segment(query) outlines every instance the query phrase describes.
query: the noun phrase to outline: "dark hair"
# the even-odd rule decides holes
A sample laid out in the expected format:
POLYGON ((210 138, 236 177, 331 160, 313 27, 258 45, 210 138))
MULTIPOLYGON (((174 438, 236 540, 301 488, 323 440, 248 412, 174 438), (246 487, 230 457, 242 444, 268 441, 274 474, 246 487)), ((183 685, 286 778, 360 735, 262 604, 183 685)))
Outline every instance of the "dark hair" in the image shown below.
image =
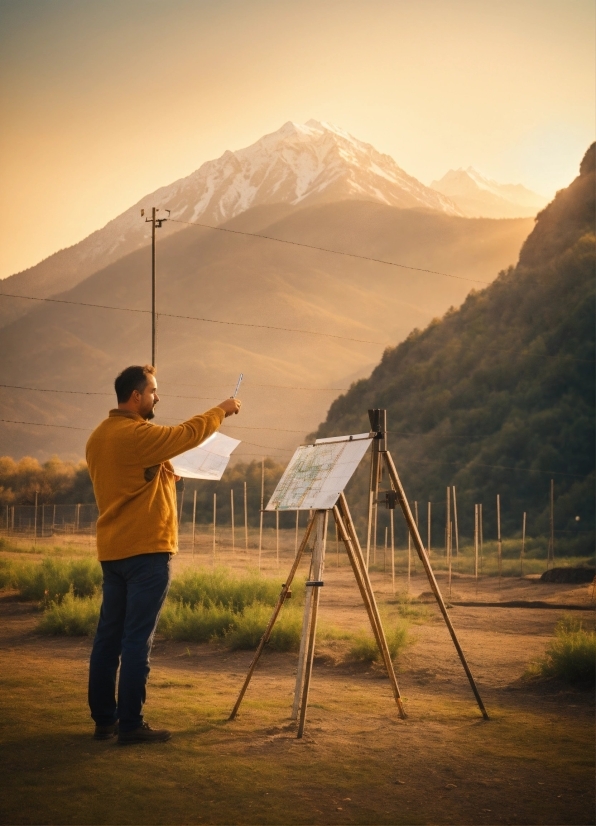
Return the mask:
POLYGON ((147 384, 147 375, 155 375, 156 369, 151 365, 143 366, 130 366, 123 370, 117 377, 115 381, 115 389, 118 403, 124 403, 129 400, 134 390, 142 394, 147 384))

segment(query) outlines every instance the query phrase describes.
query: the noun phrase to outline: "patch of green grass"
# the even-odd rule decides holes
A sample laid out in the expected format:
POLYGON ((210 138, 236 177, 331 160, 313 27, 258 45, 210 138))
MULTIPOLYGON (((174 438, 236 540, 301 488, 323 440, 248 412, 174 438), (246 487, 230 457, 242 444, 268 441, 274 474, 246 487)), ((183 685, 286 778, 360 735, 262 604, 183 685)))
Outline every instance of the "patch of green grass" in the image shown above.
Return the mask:
POLYGON ((232 624, 236 615, 232 608, 218 604, 212 604, 206 605, 202 603, 191 605, 168 598, 161 615, 158 628, 159 632, 169 639, 190 641, 202 643, 211 641, 215 637, 223 635, 232 624))
POLYGON ((71 589, 59 602, 51 602, 45 611, 38 624, 38 629, 42 634, 51 635, 82 636, 89 636, 95 633, 99 616, 101 600, 100 595, 95 595, 83 597, 76 597, 71 589))
MULTIPOLYGON (((200 603, 207 607, 214 605, 226 606, 237 612, 256 602, 273 606, 277 602, 282 584, 281 580, 266 578, 256 571, 252 571, 243 576, 236 576, 228 568, 220 567, 213 570, 203 569, 186 571, 172 582, 168 598, 193 607, 200 603)), ((295 581, 293 590, 299 600, 304 591, 303 582, 295 581)))
POLYGON ((390 602, 396 604, 399 615, 404 618, 416 624, 420 624, 428 621, 433 616, 428 606, 423 604, 413 603, 412 598, 407 592, 402 592, 397 594, 390 602))
POLYGON ((59 602, 72 590, 74 597, 87 597, 93 595, 101 585, 102 579, 101 567, 96 561, 88 559, 70 561, 46 559, 39 564, 29 563, 22 563, 14 564, 13 571, 13 585, 18 591, 21 598, 25 600, 32 600, 46 603, 59 602))
MULTIPOLYGON (((354 635, 348 654, 351 659, 369 663, 382 661, 382 657, 374 637, 371 632, 362 630, 354 635)), ((402 620, 390 625, 383 623, 388 647, 392 660, 395 660, 405 647, 411 643, 407 621, 402 620)))
MULTIPOLYGON (((242 613, 237 615, 233 624, 224 635, 225 642, 232 649, 252 649, 256 648, 263 634, 272 614, 271 607, 256 602, 246 607, 242 613)), ((269 648, 279 651, 298 651, 302 624, 302 613, 299 606, 289 604, 284 606, 277 619, 268 643, 269 648)))
POLYGON ((593 688, 596 682, 596 632, 584 630, 582 620, 566 615, 557 624, 554 638, 547 646, 545 656, 530 664, 526 673, 526 677, 556 678, 572 684, 593 688))
POLYGON ((75 597, 86 597, 94 594, 101 585, 102 577, 101 567, 95 560, 86 559, 69 561, 45 559, 39 564, 28 562, 15 562, 0 558, 0 588, 14 588, 22 599, 36 601, 46 604, 53 602, 60 602, 71 589, 75 597))

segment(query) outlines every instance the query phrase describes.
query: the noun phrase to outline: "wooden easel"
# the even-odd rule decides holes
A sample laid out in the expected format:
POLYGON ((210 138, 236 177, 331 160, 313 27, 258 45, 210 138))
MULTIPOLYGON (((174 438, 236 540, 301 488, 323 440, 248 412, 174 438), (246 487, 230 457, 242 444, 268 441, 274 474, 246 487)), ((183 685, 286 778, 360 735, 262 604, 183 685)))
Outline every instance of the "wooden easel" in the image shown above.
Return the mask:
MULTIPOLYGON (((314 654, 320 589, 323 585, 325 551, 329 510, 317 510, 312 514, 288 577, 250 665, 247 675, 229 719, 233 720, 236 716, 262 652, 270 637, 277 618, 290 591, 291 585, 311 535, 315 531, 309 580, 305 583, 307 587, 292 718, 299 719, 297 737, 303 737, 314 654)), ((369 576, 367 563, 362 552, 345 496, 342 491, 332 511, 339 537, 344 544, 371 626, 389 678, 400 717, 405 720, 406 715, 369 576)), ((379 464, 383 456, 392 486, 390 504, 400 504, 415 546, 442 614, 458 653, 484 719, 489 718, 448 615, 415 521, 390 454, 385 450, 378 450, 374 476, 378 493, 379 464)))

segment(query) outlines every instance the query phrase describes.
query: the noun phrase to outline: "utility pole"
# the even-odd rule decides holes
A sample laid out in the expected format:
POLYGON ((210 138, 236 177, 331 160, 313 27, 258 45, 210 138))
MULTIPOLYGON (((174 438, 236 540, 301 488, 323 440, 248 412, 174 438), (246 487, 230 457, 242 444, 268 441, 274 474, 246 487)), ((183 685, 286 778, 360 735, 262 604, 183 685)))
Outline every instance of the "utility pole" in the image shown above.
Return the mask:
MULTIPOLYGON (((161 228, 162 224, 169 219, 170 210, 163 210, 169 213, 167 218, 157 218, 156 214, 159 208, 152 207, 152 218, 145 218, 145 222, 150 222, 152 225, 152 271, 151 284, 152 306, 152 334, 151 357, 151 363, 154 367, 156 363, 157 335, 156 289, 156 228, 161 228)), ((141 209, 141 217, 145 216, 145 210, 141 209)))

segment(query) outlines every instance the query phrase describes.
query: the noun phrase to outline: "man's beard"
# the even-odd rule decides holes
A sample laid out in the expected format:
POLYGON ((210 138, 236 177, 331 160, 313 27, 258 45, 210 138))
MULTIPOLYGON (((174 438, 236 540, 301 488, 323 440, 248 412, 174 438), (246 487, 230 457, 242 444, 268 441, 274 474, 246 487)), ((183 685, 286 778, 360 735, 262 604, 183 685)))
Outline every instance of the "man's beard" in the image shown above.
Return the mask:
POLYGON ((154 407, 152 407, 150 411, 144 415, 145 420, 151 420, 155 418, 155 414, 154 407))

